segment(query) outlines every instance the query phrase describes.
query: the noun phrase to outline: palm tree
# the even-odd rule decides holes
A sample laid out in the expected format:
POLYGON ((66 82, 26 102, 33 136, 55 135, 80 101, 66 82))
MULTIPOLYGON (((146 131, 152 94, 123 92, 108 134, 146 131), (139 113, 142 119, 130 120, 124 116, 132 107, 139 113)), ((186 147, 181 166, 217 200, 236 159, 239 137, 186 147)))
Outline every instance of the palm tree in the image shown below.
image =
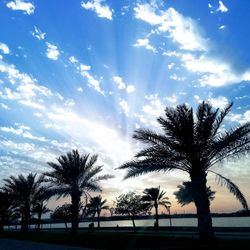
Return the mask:
POLYGON ((72 210, 72 220, 71 218, 72 226, 72 233, 77 233, 78 226, 79 220, 79 206, 81 199, 82 194, 87 195, 89 191, 101 191, 101 188, 98 182, 113 177, 109 175, 95 176, 102 171, 102 166, 95 166, 98 156, 96 155, 91 156, 87 154, 81 156, 78 152, 78 150, 72 150, 72 152, 68 152, 66 155, 62 155, 57 159, 57 163, 52 162, 48 162, 48 164, 52 169, 51 171, 43 174, 47 177, 47 181, 51 183, 54 188, 54 194, 58 195, 58 197, 62 197, 71 196, 72 210))
POLYGON ((151 210, 154 206, 155 210, 155 217, 156 221, 155 224, 157 230, 159 226, 159 222, 158 207, 160 206, 164 206, 166 209, 170 204, 169 200, 168 202, 168 197, 164 197, 164 196, 166 192, 162 191, 160 191, 160 186, 155 188, 154 187, 146 189, 143 192, 142 200, 148 203, 149 209, 151 210))
POLYGON ((13 202, 13 206, 17 209, 21 216, 21 230, 24 231, 28 231, 32 206, 36 200, 36 199, 40 192, 44 187, 42 185, 43 180, 43 176, 36 178, 36 174, 29 173, 26 177, 22 175, 22 174, 17 177, 11 176, 7 179, 4 180, 5 184, 2 190, 8 193, 11 198, 13 202))
POLYGON ((7 223, 9 223, 9 216, 10 212, 12 209, 12 201, 10 197, 7 192, 0 191, 0 232, 4 230, 4 225, 7 223))
POLYGON ((32 213, 37 215, 37 220, 38 218, 37 225, 37 230, 40 231, 41 223, 41 219, 42 215, 47 213, 50 212, 50 209, 47 208, 46 204, 44 204, 44 201, 40 201, 36 202, 32 209, 32 213))
MULTIPOLYGON (((151 172, 159 171, 168 172, 174 170, 178 170, 186 172, 189 176, 195 191, 193 194, 194 201, 197 211, 199 233, 201 238, 213 238, 213 231, 209 200, 207 194, 207 175, 211 167, 220 164, 227 159, 234 158, 244 155, 250 151, 250 123, 246 123, 233 129, 225 130, 220 129, 224 119, 230 111, 232 103, 227 106, 224 110, 214 109, 209 103, 203 102, 198 105, 196 116, 193 113, 193 109, 184 104, 173 108, 165 108, 165 117, 159 117, 157 120, 162 128, 164 133, 159 133, 146 129, 140 129, 135 131, 134 138, 146 144, 148 146, 135 155, 135 159, 120 166, 120 169, 129 169, 125 177, 128 178, 151 172)), ((248 207, 246 201, 236 185, 229 180, 221 175, 217 175, 222 183, 225 183, 230 190, 242 204, 246 210, 248 207)))
POLYGON ((104 204, 108 201, 105 199, 106 200, 102 200, 102 198, 99 194, 99 196, 91 197, 90 199, 89 206, 93 213, 93 217, 94 217, 96 213, 97 214, 98 220, 98 228, 100 228, 100 214, 102 210, 106 210, 110 207, 104 204))
MULTIPOLYGON (((181 204, 182 207, 191 203, 192 202, 194 202, 193 194, 195 190, 193 189, 192 184, 190 181, 186 181, 188 182, 183 182, 182 185, 180 185, 176 186, 180 189, 178 191, 174 192, 174 194, 176 197, 179 204, 181 204)), ((216 197, 214 196, 216 192, 211 190, 211 188, 209 187, 207 187, 207 196, 209 200, 209 202, 213 200, 216 197)))

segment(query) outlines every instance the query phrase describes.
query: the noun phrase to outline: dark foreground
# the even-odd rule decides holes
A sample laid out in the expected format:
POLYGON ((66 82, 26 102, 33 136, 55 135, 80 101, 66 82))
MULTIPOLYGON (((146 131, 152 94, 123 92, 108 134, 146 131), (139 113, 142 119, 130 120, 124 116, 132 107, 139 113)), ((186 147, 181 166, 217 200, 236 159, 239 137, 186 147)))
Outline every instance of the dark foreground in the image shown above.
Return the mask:
MULTIPOLYGON (((123 231, 116 232, 114 231, 106 231, 92 232, 80 231, 77 236, 73 236, 68 232, 61 231, 49 232, 44 231, 39 233, 35 232, 24 233, 18 232, 8 232, 0 233, 0 238, 16 239, 21 240, 40 242, 49 244, 53 244, 98 249, 165 249, 210 249, 214 250, 221 249, 249 249, 250 243, 250 237, 241 237, 241 233, 237 232, 233 232, 227 235, 228 237, 217 236, 215 240, 207 242, 201 241, 196 237, 192 237, 192 233, 190 232, 185 236, 184 231, 182 234, 174 233, 170 234, 166 232, 141 231, 136 233, 123 231)), ((36 250, 36 247, 32 248, 36 250)))
POLYGON ((0 238, 0 249, 3 250, 46 250, 89 250, 86 248, 74 247, 68 246, 64 246, 52 244, 40 243, 30 241, 16 240, 10 239, 6 239, 0 238))

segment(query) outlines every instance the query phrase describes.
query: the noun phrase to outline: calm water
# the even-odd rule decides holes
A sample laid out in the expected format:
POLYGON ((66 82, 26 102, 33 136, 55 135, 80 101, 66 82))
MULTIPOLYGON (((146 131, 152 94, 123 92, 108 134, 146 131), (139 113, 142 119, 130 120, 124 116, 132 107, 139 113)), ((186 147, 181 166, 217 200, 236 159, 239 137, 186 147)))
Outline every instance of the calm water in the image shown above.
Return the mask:
MULTIPOLYGON (((250 217, 215 217, 217 218, 213 218, 213 226, 216 227, 250 227, 250 217)), ((195 218, 173 218, 172 221, 172 225, 175 226, 197 226, 197 219, 195 218)), ((122 220, 118 221, 107 221, 101 222, 101 226, 106 227, 116 227, 118 224, 120 228, 121 227, 131 226, 132 228, 132 221, 130 220, 122 220)), ((155 220, 152 219, 148 220, 136 220, 135 222, 136 226, 152 226, 154 225, 154 221, 155 220)), ((66 226, 62 223, 58 223, 56 224, 47 224, 43 225, 43 228, 63 228, 66 226)), ((160 226, 169 226, 169 219, 160 219, 159 222, 160 226)), ((81 222, 79 227, 88 227, 89 222, 81 222)), ((97 222, 95 222, 95 227, 97 226, 97 222)), ((70 227, 70 223, 68 223, 69 228, 70 227)))

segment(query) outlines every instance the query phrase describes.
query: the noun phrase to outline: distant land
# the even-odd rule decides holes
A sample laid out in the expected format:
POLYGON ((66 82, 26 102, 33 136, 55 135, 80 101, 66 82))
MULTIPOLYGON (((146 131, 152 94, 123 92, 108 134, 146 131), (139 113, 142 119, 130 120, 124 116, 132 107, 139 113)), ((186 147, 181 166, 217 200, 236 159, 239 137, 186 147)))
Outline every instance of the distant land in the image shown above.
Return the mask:
MULTIPOLYGON (((212 213, 212 217, 246 217, 250 216, 250 210, 240 210, 235 212, 229 213, 212 213)), ((128 220, 132 219, 128 216, 120 215, 116 215, 112 216, 101 216, 100 219, 102 221, 113 221, 124 220, 128 220)), ((171 214, 171 218, 197 218, 197 215, 193 213, 187 213, 183 214, 171 214)), ((135 220, 155 219, 154 215, 137 215, 139 216, 135 216, 135 220)), ((64 221, 58 220, 51 220, 50 218, 42 219, 43 223, 43 224, 56 223, 61 223, 64 221)), ((97 221, 97 218, 93 218, 93 219, 88 217, 79 221, 84 222, 97 221)), ((158 216, 161 219, 168 219, 170 215, 164 214, 162 214, 158 216)), ((35 218, 34 221, 36 220, 35 218)))

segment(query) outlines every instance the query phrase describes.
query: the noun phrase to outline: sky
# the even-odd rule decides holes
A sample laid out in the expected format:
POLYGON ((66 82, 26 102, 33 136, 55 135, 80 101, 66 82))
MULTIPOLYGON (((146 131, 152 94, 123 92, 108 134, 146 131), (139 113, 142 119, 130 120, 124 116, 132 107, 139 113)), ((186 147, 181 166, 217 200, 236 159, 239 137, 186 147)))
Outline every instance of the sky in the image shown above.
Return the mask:
MULTIPOLYGON (((103 173, 111 173, 116 177, 102 183, 103 189, 102 196, 108 199, 110 205, 119 194, 132 190, 141 193, 144 188, 161 186, 172 203, 172 212, 195 212, 193 204, 183 208, 177 204, 173 193, 182 182, 188 180, 188 176, 180 172, 149 174, 133 179, 123 181, 124 171, 115 169, 125 162, 132 159, 134 154, 143 146, 132 139, 133 131, 139 128, 149 128, 160 131, 156 118, 163 114, 166 106, 174 107, 184 103, 195 108, 203 100, 208 100, 215 108, 223 108, 233 100, 234 104, 231 114, 227 118, 225 126, 234 127, 250 120, 250 55, 249 51, 250 37, 249 15, 250 1, 220 0, 193 0, 191 5, 190 0, 82 0, 45 0, 41 1, 9 0, 1 0, 0 5, 0 184, 9 176, 34 172, 41 173, 48 170, 47 161, 55 161, 57 157, 76 148, 82 153, 97 153, 99 157, 98 164, 103 165, 103 173)), ((225 175, 238 185, 250 204, 250 159, 245 158, 215 166, 213 170, 225 175)), ((208 184, 217 194, 211 205, 212 212, 229 212, 241 209, 239 202, 224 188, 217 185, 214 176, 208 176, 208 184)), ((50 201, 49 207, 53 207, 65 201, 50 201)))

